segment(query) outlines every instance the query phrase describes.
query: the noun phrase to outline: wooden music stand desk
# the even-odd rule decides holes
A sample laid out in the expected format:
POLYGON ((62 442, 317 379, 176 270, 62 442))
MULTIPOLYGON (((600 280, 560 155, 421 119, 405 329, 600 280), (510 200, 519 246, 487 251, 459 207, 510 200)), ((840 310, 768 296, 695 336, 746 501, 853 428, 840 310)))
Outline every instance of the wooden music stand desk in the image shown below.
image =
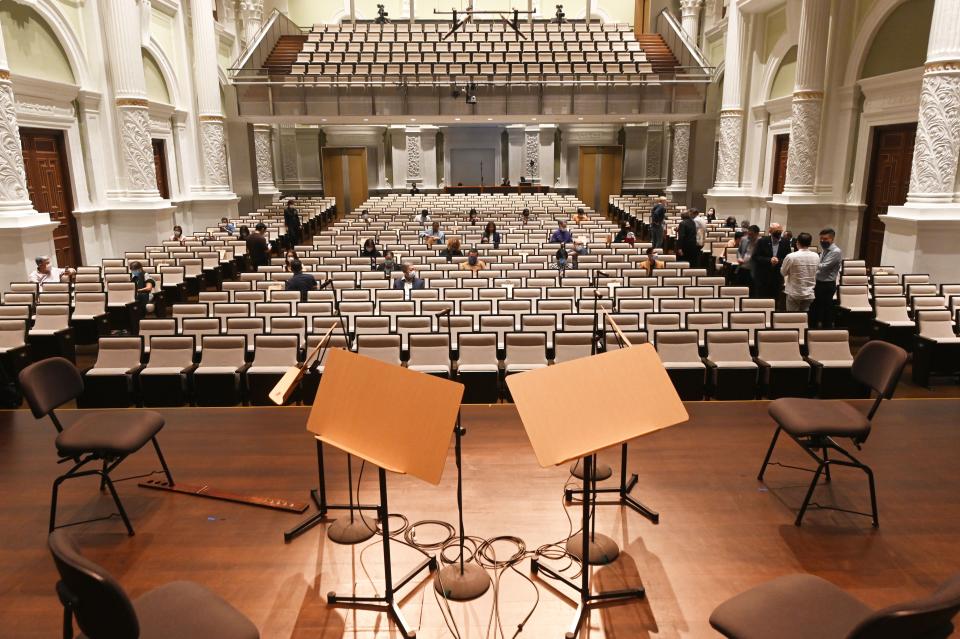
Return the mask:
POLYGON ((320 440, 377 466, 379 470, 379 516, 382 539, 385 580, 384 596, 378 597, 341 596, 332 592, 327 595, 328 603, 378 608, 392 617, 403 637, 412 637, 416 634, 408 628, 395 599, 395 593, 424 569, 435 570, 437 563, 435 557, 429 556, 395 584, 392 575, 386 477, 386 471, 411 475, 433 484, 439 484, 454 431, 463 391, 461 384, 381 362, 337 348, 328 354, 324 371, 306 427, 320 440))
POLYGON ((654 349, 649 343, 570 361, 557 365, 509 376, 506 381, 540 465, 548 467, 569 462, 577 458, 583 458, 582 532, 580 536, 581 580, 579 586, 535 560, 531 564, 532 573, 542 571, 579 592, 579 606, 567 637, 576 637, 591 607, 603 603, 615 603, 643 597, 645 593, 642 588, 594 593, 590 590, 590 560, 601 541, 590 523, 596 495, 594 468, 598 451, 685 421, 688 415, 654 349), (590 419, 571 419, 571 406, 576 402, 590 419), (626 408, 621 400, 627 396, 638 409, 626 408), (643 384, 635 382, 642 372, 643 384))

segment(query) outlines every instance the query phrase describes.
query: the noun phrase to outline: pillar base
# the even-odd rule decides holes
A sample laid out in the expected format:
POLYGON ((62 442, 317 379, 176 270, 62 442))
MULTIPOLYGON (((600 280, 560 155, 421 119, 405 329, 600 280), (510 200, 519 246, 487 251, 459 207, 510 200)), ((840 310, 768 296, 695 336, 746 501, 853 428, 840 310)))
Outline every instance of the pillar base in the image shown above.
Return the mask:
POLYGON ((957 280, 956 248, 960 243, 960 203, 941 205, 909 203, 903 206, 889 207, 887 214, 879 217, 885 227, 881 262, 885 265, 894 266, 899 273, 928 273, 936 283, 949 283, 957 280))
POLYGON ((238 217, 240 197, 231 192, 218 193, 210 192, 202 193, 195 193, 188 197, 176 201, 178 223, 182 225, 186 234, 202 231, 209 227, 217 227, 222 217, 238 217))
POLYGON ((817 240, 819 231, 825 228, 833 228, 836 233, 836 241, 847 259, 855 259, 858 253, 863 205, 831 202, 821 197, 813 196, 790 196, 779 194, 768 202, 769 214, 768 223, 780 223, 784 229, 792 232, 795 238, 800 232, 808 232, 817 240))
POLYGON ((736 218, 738 223, 743 220, 748 220, 752 224, 760 226, 766 225, 768 214, 768 198, 748 193, 740 189, 721 189, 713 188, 705 194, 706 208, 715 207, 719 221, 731 216, 736 218))
POLYGON ((47 213, 39 213, 32 210, 18 212, 19 214, 8 212, 0 217, 0 288, 7 290, 11 282, 23 282, 36 267, 35 258, 46 254, 56 261, 52 232, 59 224, 52 221, 47 213))

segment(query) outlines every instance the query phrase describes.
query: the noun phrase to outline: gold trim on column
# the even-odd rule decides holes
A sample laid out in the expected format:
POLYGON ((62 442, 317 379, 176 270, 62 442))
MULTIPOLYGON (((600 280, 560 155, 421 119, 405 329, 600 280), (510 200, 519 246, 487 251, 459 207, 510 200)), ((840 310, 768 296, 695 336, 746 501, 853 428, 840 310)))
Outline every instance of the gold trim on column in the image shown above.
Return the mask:
POLYGON ((720 117, 727 116, 742 116, 744 110, 740 108, 732 108, 728 109, 721 109, 719 113, 720 117))
POLYGON ((148 100, 140 98, 117 98, 115 101, 116 106, 121 107, 129 106, 144 107, 144 108, 148 107, 148 100))
POLYGON ((11 75, 9 70, 4 69, 0 69, 0 80, 9 80, 11 79, 11 75))
POLYGON ((216 115, 199 115, 198 120, 202 122, 206 121, 215 122, 222 122, 225 120, 224 116, 216 115))
POLYGON ((793 99, 798 100, 823 100, 824 96, 824 91, 796 91, 793 95, 793 99))
POLYGON ((924 73, 943 72, 955 72, 960 71, 960 60, 950 60, 948 61, 941 61, 925 64, 924 69, 924 73))

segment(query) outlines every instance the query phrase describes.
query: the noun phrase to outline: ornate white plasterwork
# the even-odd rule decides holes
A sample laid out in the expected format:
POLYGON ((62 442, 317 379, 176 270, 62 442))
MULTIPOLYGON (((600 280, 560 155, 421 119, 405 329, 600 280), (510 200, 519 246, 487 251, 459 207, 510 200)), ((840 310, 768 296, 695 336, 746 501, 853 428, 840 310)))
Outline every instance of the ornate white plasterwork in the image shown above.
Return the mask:
POLYGON ((738 187, 739 183, 739 175, 741 156, 741 143, 743 119, 742 110, 723 110, 720 115, 720 135, 716 176, 716 186, 738 187))
POLYGON ((785 181, 785 192, 800 193, 813 193, 819 144, 822 103, 822 94, 798 94, 794 96, 791 109, 790 143, 788 153, 785 181))
POLYGON ((674 123, 673 132, 673 147, 672 180, 671 188, 681 187, 685 188, 687 179, 689 159, 690 123, 682 122, 674 123))
POLYGON ((154 159, 149 126, 149 117, 147 109, 140 106, 127 105, 118 107, 119 127, 123 159, 123 163, 126 168, 130 189, 138 191, 156 191, 157 187, 154 159))
POLYGON ((229 186, 226 151, 225 135, 223 121, 218 118, 201 119, 200 125, 201 145, 204 170, 208 186, 229 186))
POLYGON ((524 167, 523 174, 530 179, 539 179, 540 175, 540 136, 539 131, 526 131, 524 139, 524 167))
POLYGON ((26 179, 14 97, 11 85, 8 79, 4 78, 0 80, 0 202, 29 202, 29 196, 26 186, 26 179))
POLYGON ((960 151, 960 62, 929 65, 924 76, 921 92, 919 116, 911 175, 909 200, 928 199, 922 196, 941 196, 934 200, 951 199, 955 189, 960 151))
POLYGON ((646 166, 646 177, 648 181, 661 179, 662 171, 662 156, 663 136, 662 131, 651 129, 648 132, 646 166))
POLYGON ((254 142, 257 176, 258 182, 261 187, 274 187, 272 136, 270 128, 266 128, 254 127, 254 142))
POLYGON ((419 131, 415 133, 407 133, 406 140, 407 170, 407 180, 419 180, 422 175, 422 151, 420 134, 419 131))

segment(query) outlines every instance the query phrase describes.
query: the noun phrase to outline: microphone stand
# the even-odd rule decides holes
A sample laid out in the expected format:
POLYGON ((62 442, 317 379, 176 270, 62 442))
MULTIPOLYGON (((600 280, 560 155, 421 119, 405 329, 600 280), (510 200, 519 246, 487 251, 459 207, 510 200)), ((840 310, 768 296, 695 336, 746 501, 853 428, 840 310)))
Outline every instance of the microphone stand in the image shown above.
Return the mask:
MULTIPOLYGON (((454 431, 455 437, 455 456, 457 472, 457 502, 459 529, 459 556, 456 562, 446 565, 438 571, 434 579, 434 586, 437 593, 447 599, 455 601, 468 601, 480 597, 489 589, 491 582, 489 576, 481 566, 474 562, 465 563, 465 538, 463 514, 462 483, 462 437, 467 433, 461 424, 461 416, 459 410, 454 431)), ((446 316, 447 321, 448 351, 451 355, 450 364, 450 376, 453 371, 451 309, 445 309, 436 314, 437 319, 446 316)))

